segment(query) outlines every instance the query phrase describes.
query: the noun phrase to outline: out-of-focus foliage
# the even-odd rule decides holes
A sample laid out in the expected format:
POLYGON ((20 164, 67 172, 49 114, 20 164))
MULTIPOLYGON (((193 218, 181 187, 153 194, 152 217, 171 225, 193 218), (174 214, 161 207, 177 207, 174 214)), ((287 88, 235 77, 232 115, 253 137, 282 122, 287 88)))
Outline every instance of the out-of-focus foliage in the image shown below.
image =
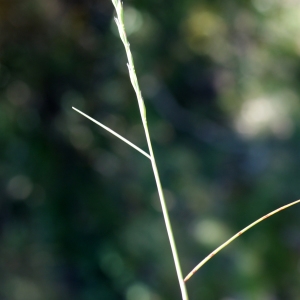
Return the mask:
MULTIPOLYGON (((113 7, 109 0, 2 0, 0 4, 0 185, 0 298, 4 300, 50 300, 55 299, 90 300, 99 299, 154 300, 181 299, 149 161, 138 153, 71 110, 72 105, 91 115, 145 149, 146 145, 135 97, 127 74, 125 54, 113 23, 113 7)), ((125 1, 125 21, 147 109, 148 120, 184 273, 188 273, 202 258, 236 232, 264 214, 299 197, 300 191, 300 113, 299 90, 300 66, 300 3, 296 0, 215 1, 195 0, 175 1, 125 1)), ((300 299, 299 260, 300 239, 299 208, 294 207, 269 219, 241 237, 202 268, 187 284, 191 299, 215 300, 300 299)))

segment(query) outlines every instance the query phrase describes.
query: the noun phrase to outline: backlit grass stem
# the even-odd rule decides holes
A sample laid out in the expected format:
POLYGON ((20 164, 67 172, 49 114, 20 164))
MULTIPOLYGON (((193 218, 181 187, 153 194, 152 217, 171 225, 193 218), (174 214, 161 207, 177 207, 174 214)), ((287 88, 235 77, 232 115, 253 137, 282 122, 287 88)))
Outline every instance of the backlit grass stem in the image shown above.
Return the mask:
POLYGON ((171 225, 169 218, 164 196, 156 163, 149 132, 147 123, 146 114, 146 110, 139 86, 138 81, 136 74, 132 55, 130 49, 130 45, 127 39, 124 24, 123 6, 121 0, 112 0, 114 6, 117 14, 115 21, 117 25, 120 37, 124 45, 128 61, 127 65, 128 67, 131 82, 136 94, 138 102, 141 117, 148 146, 151 159, 151 163, 155 179, 160 201, 164 218, 166 228, 171 248, 176 271, 180 287, 183 300, 188 300, 188 296, 183 278, 174 238, 171 225))
POLYGON ((106 130, 120 139, 124 142, 126 143, 141 153, 148 158, 151 159, 150 155, 134 144, 125 138, 108 127, 92 118, 78 109, 74 107, 71 108, 73 109, 90 120, 106 130))
POLYGON ((297 201, 292 202, 277 209, 265 215, 249 225, 243 229, 233 236, 220 246, 217 248, 212 252, 205 258, 187 275, 184 280, 185 282, 191 278, 199 269, 215 255, 241 235, 248 230, 271 216, 281 211, 298 203, 300 203, 300 200, 295 200, 297 201))

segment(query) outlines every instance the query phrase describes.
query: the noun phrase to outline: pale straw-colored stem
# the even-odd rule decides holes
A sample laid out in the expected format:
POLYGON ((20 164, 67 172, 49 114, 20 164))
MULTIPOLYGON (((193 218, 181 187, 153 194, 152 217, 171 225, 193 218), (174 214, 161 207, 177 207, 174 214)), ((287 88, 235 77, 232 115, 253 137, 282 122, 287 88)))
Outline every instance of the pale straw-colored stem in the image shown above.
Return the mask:
MULTIPOLYGON (((146 114, 146 110, 139 86, 134 66, 133 58, 130 50, 130 46, 127 38, 124 25, 123 14, 123 6, 121 0, 111 0, 114 6, 117 14, 115 21, 117 25, 120 37, 124 45, 128 61, 127 65, 131 82, 136 94, 141 117, 148 146, 150 155, 150 159, 155 179, 162 210, 166 228, 170 244, 174 262, 176 271, 183 300, 188 300, 188 296, 185 284, 183 278, 175 243, 166 205, 163 191, 152 147, 152 145, 148 128, 146 114)), ((103 125, 97 124, 103 127, 103 125)), ((136 145, 134 148, 138 148, 136 145)), ((115 135, 117 134, 113 133, 115 135)))
POLYGON ((108 127, 101 123, 84 113, 78 109, 74 107, 72 107, 73 109, 90 120, 106 130, 120 139, 124 142, 126 143, 141 153, 148 158, 151 159, 150 155, 134 144, 125 138, 114 131, 108 127))
POLYGON ((185 282, 191 278, 199 269, 215 255, 241 235, 248 230, 254 226, 268 218, 273 215, 281 211, 298 203, 300 203, 300 200, 297 200, 281 207, 265 215, 249 225, 243 229, 233 236, 220 246, 217 248, 212 252, 205 258, 187 275, 184 280, 185 282))
POLYGON ((171 225, 169 218, 168 212, 165 201, 163 190, 162 188, 158 171, 154 155, 150 138, 149 132, 146 123, 146 128, 145 132, 148 145, 151 158, 151 162, 154 175, 156 183, 160 201, 164 218, 166 228, 172 253, 176 271, 178 279, 183 300, 188 300, 188 296, 185 284, 182 273, 179 259, 174 238, 171 225))

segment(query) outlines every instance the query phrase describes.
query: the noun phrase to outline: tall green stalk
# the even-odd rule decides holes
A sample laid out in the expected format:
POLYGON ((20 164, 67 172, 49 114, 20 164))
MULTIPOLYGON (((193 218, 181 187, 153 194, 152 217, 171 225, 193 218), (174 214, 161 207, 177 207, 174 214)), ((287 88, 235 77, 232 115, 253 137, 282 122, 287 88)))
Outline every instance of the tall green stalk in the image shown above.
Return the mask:
POLYGON ((136 94, 138 102, 141 117, 143 125, 148 147, 150 155, 150 159, 156 183, 160 201, 164 218, 166 228, 172 252, 176 270, 182 295, 182 300, 187 300, 188 296, 183 278, 182 273, 172 229, 167 210, 163 191, 158 171, 148 128, 146 114, 146 110, 139 85, 134 66, 133 58, 130 49, 130 45, 127 38, 124 25, 123 12, 123 6, 120 0, 112 0, 114 6, 117 14, 115 21, 117 25, 120 37, 124 45, 128 61, 127 65, 128 67, 131 82, 136 94))

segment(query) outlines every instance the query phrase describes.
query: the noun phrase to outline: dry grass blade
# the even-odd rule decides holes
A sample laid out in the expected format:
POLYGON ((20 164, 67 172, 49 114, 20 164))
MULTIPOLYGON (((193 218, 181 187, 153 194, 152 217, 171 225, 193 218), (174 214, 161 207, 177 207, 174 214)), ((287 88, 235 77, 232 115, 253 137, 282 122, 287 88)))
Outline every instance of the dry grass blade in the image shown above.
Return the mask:
POLYGON ((300 202, 300 200, 297 200, 281 207, 265 215, 249 225, 240 231, 212 252, 205 258, 187 275, 184 280, 185 282, 191 278, 199 269, 215 255, 244 233, 248 230, 264 220, 277 213, 300 202))

